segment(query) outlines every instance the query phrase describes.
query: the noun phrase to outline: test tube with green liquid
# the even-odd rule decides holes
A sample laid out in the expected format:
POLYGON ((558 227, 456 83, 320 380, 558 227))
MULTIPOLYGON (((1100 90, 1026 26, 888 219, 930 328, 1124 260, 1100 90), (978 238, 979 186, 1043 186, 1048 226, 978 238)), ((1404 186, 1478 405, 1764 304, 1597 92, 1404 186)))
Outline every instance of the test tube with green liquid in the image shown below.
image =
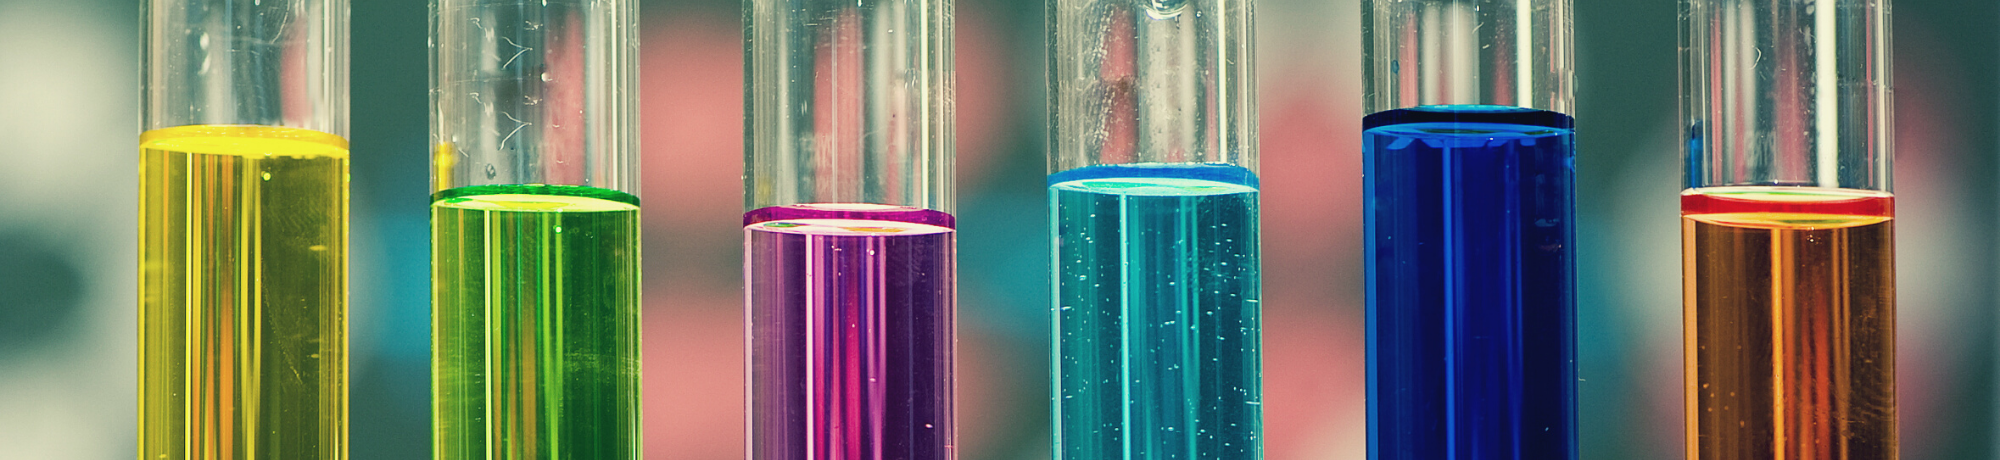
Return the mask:
POLYGON ((639 459, 642 453, 640 418, 640 223, 637 193, 636 3, 624 0, 519 2, 433 0, 431 16, 432 119, 433 449, 437 459, 639 459))

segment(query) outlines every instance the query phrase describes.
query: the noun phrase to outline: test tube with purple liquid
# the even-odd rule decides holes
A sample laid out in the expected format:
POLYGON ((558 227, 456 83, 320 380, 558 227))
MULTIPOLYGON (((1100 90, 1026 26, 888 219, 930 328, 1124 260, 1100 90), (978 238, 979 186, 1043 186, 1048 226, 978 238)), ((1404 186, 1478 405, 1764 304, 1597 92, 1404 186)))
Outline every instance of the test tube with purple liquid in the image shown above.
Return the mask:
POLYGON ((746 11, 747 106, 745 264, 749 360, 750 458, 762 460, 861 459, 954 459, 953 371, 955 295, 955 235, 952 202, 950 3, 936 0, 793 1, 753 0, 746 11))

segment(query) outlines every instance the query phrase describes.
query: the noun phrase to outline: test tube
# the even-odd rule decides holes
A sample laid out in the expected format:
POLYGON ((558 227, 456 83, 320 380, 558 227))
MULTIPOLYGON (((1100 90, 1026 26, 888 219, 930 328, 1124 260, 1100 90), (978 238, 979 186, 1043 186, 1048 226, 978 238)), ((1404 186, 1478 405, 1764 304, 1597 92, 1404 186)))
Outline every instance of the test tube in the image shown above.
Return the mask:
POLYGON ((1261 294, 1253 6, 1251 0, 1051 0, 1049 189, 1054 258, 1053 361, 1054 459, 1076 460, 1120 458, 1250 460, 1261 458, 1262 430, 1260 343, 1261 294))
POLYGON ((636 0, 551 1, 431 0, 432 241, 432 325, 433 455, 439 459, 639 459, 642 454, 640 391, 640 229, 636 95, 636 0))
POLYGON ((139 201, 139 396, 138 459, 347 458, 347 415, 348 87, 348 3, 344 0, 149 0, 142 3, 144 15, 139 201))
POLYGON ((1363 120, 1366 261, 1369 449, 1372 459, 1576 459, 1575 292, 1571 13, 1570 0, 1366 0, 1362 9, 1366 116, 1363 120))
POLYGON ((760 460, 947 460, 956 458, 954 419, 955 222, 953 217, 952 6, 949 0, 753 0, 745 2, 746 69, 745 276, 748 337, 749 458, 760 460))
POLYGON ((1684 259, 1684 341, 1687 455, 1688 459, 1897 459, 1895 384, 1895 293, 1891 175, 1893 136, 1888 0, 1822 0, 1815 2, 1774 2, 1739 0, 1682 0, 1682 118, 1686 144, 1686 190, 1680 195, 1684 259))

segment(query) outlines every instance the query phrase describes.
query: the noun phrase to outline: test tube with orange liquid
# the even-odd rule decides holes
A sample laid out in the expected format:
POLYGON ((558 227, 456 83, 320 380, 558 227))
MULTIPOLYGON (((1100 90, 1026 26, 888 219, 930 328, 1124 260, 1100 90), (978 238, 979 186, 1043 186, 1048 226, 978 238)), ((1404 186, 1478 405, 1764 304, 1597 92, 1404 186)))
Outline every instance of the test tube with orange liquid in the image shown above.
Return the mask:
POLYGON ((1891 190, 1892 136, 1887 1, 1754 2, 1743 0, 1684 0, 1682 60, 1687 189, 1681 194, 1684 264, 1686 442, 1688 459, 1897 459, 1894 371, 1895 285, 1893 246, 1894 200, 1891 190))

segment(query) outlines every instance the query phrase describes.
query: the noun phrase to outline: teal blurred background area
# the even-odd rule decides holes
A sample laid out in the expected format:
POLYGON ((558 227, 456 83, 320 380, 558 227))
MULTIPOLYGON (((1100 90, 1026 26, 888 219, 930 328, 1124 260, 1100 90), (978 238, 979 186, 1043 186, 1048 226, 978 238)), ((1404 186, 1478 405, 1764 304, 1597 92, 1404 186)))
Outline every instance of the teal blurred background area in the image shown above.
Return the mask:
MULTIPOLYGON (((132 457, 135 444, 135 221, 140 17, 137 0, 0 0, 0 459, 111 459, 132 457)), ((1679 459, 1682 427, 1675 4, 1671 1, 1575 1, 1578 72, 1581 434, 1585 459, 1679 459)), ((1895 6, 1900 278, 1899 385, 1904 459, 1996 459, 1995 330, 1996 147, 2000 147, 2000 2, 1953 0, 1898 0, 1895 6)), ((1258 6, 1265 222, 1267 459, 1365 459, 1358 0, 1263 0, 1258 6)), ((741 112, 740 3, 715 0, 645 1, 641 78, 646 235, 645 414, 648 459, 739 459, 744 445, 740 200, 741 112)), ((957 27, 961 268, 960 446, 965 460, 1048 459, 1048 238, 1045 188, 1044 19, 1040 1, 959 0, 957 27)), ((429 456, 426 4, 415 0, 353 0, 353 156, 351 440, 354 459, 415 459, 429 456)))

